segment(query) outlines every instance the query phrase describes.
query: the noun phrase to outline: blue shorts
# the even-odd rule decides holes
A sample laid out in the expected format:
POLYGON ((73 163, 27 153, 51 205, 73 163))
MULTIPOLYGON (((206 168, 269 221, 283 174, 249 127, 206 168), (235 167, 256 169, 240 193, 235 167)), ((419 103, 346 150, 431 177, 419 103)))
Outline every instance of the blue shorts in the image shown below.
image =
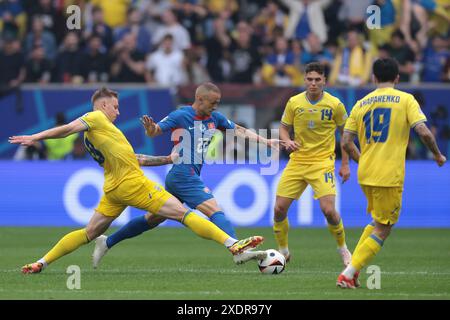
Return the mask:
POLYGON ((186 203, 190 208, 195 209, 199 205, 204 202, 214 197, 209 189, 205 186, 203 182, 197 174, 191 175, 188 173, 182 173, 178 172, 174 173, 172 170, 166 175, 165 184, 165 189, 174 196, 178 198, 182 203, 186 203))

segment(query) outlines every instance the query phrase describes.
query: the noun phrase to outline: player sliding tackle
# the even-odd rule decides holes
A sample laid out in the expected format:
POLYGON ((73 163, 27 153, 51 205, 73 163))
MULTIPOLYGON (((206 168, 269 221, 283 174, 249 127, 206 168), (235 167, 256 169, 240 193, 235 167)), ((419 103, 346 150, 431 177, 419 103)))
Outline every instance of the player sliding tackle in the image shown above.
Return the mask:
POLYGON ((104 169, 105 180, 101 200, 86 228, 80 229, 67 234, 46 254, 36 262, 22 266, 22 273, 39 273, 48 265, 101 235, 128 205, 147 211, 151 214, 174 220, 183 224, 199 236, 208 239, 213 240, 223 245, 234 255, 235 261, 246 260, 241 254, 249 249, 257 246, 263 242, 263 237, 255 236, 240 240, 233 238, 209 221, 184 208, 180 202, 160 185, 146 178, 139 165, 132 147, 120 130, 113 124, 119 114, 118 93, 105 88, 96 91, 91 98, 94 111, 90 112, 66 125, 43 131, 33 135, 21 136, 13 136, 8 139, 10 143, 28 146, 32 145, 37 141, 47 139, 62 138, 74 133, 84 131, 84 141, 87 149, 91 155, 104 169))
MULTIPOLYGON (((235 232, 231 224, 219 206, 213 195, 205 185, 200 176, 207 149, 216 130, 234 130, 235 135, 263 143, 269 147, 277 148, 280 141, 275 139, 266 139, 247 129, 237 125, 216 110, 221 98, 220 88, 211 83, 205 83, 197 87, 195 94, 195 100, 192 106, 185 106, 171 113, 157 124, 149 116, 143 116, 142 122, 148 136, 154 137, 168 131, 175 130, 171 136, 182 137, 181 141, 175 141, 180 157, 173 166, 166 177, 165 184, 166 190, 190 207, 198 210, 204 214, 216 225, 230 236, 235 238, 235 232)), ((149 214, 132 220, 109 237, 101 236, 97 239, 93 255, 93 267, 97 267, 101 259, 112 246, 125 239, 134 237, 157 226, 164 218, 149 214)), ((139 162, 142 166, 164 164, 169 160, 163 158, 140 155, 139 162)), ((234 261, 239 263, 248 259, 264 259, 266 254, 264 251, 247 251, 234 261)))
POLYGON ((432 134, 425 124, 426 119, 418 103, 412 95, 394 88, 399 78, 398 63, 394 60, 389 58, 376 60, 373 65, 373 75, 377 88, 355 104, 347 121, 343 138, 344 147, 352 158, 359 163, 358 170, 358 181, 367 199, 368 204, 367 211, 371 213, 373 220, 364 230, 354 251, 351 262, 339 276, 336 283, 337 287, 353 289, 360 286, 358 279, 360 270, 380 251, 394 224, 398 221, 402 200, 405 165, 405 157, 411 127, 417 132, 424 143, 432 153, 437 164, 441 167, 447 160, 441 153, 432 134), (361 155, 353 142, 357 136, 360 143, 361 149, 361 155))

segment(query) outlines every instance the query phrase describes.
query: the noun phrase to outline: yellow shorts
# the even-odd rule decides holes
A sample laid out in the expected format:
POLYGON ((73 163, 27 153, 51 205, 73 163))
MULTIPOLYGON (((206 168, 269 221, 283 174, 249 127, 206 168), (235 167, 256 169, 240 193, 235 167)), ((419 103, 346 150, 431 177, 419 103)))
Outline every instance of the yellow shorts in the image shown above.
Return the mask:
POLYGON ((294 199, 298 199, 306 188, 309 183, 314 191, 314 198, 317 199, 327 195, 335 195, 336 193, 335 188, 334 161, 328 161, 315 164, 301 164, 290 159, 287 165, 283 172, 278 184, 277 195, 278 196, 294 199))
POLYGON ((145 177, 141 177, 123 181, 118 187, 104 194, 101 199, 96 211, 105 216, 112 217, 118 217, 127 206, 131 206, 140 209, 156 214, 172 195, 164 189, 161 185, 150 180, 145 177))
POLYGON ((371 213, 374 220, 381 224, 390 225, 395 224, 398 220, 401 208, 403 187, 381 187, 361 185, 361 187, 368 201, 367 213, 371 213))

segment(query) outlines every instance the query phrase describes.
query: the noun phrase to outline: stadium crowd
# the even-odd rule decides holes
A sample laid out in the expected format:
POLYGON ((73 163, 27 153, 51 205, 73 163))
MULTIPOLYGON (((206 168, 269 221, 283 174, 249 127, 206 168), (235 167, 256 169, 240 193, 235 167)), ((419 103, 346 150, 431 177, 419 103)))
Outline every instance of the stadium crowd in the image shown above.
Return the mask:
MULTIPOLYGON (((395 57, 399 63, 402 83, 450 82, 450 0, 177 0, 1 0, 0 5, 0 97, 14 91, 23 83, 70 83, 74 84, 106 82, 123 83, 146 83, 172 87, 188 84, 197 84, 208 80, 218 83, 247 83, 283 86, 299 86, 303 84, 303 68, 308 62, 319 61, 325 65, 329 85, 361 86, 370 83, 371 63, 378 57, 395 57), (73 3, 81 8, 81 30, 69 30, 66 26, 67 15, 66 8, 73 3), (376 4, 380 9, 379 29, 367 29, 368 16, 367 7, 376 4)), ((437 108, 433 114, 440 114, 432 124, 448 145, 449 136, 448 121, 441 121, 449 109, 437 108)), ((411 158, 422 158, 421 151, 416 151, 413 144, 409 150, 411 158)))

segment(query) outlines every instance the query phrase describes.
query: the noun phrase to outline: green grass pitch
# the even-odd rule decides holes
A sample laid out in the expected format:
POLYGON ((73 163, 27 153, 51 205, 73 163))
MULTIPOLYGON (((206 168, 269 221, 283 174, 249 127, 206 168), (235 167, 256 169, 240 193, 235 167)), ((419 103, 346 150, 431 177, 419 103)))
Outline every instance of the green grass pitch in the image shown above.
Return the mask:
MULTIPOLYGON (((68 228, 10 228, 2 227, 0 231, 1 236, 0 265, 0 299, 151 299, 174 300, 199 299, 255 299, 259 300, 272 299, 450 299, 450 229, 394 229, 378 256, 371 263, 379 266, 381 270, 381 289, 368 289, 366 285, 368 274, 363 271, 361 277, 363 288, 355 290, 343 290, 335 287, 335 281, 341 269, 340 259, 335 249, 334 241, 326 229, 290 229, 290 247, 294 258, 281 275, 261 275, 254 260, 240 267, 233 264, 231 255, 220 245, 197 237, 188 230, 180 228, 160 228, 121 243, 108 252, 98 270, 92 270, 90 256, 95 245, 89 244, 55 262, 41 274, 31 275, 22 275, 19 270, 22 265, 41 257, 63 234, 74 229, 68 228), (81 290, 69 290, 66 285, 69 275, 65 272, 69 265, 78 265, 81 269, 81 290)), ((277 248, 270 228, 241 229, 236 230, 241 237, 260 234, 267 237, 262 249, 277 248)), ((352 251, 363 229, 346 229, 348 245, 352 251)))

